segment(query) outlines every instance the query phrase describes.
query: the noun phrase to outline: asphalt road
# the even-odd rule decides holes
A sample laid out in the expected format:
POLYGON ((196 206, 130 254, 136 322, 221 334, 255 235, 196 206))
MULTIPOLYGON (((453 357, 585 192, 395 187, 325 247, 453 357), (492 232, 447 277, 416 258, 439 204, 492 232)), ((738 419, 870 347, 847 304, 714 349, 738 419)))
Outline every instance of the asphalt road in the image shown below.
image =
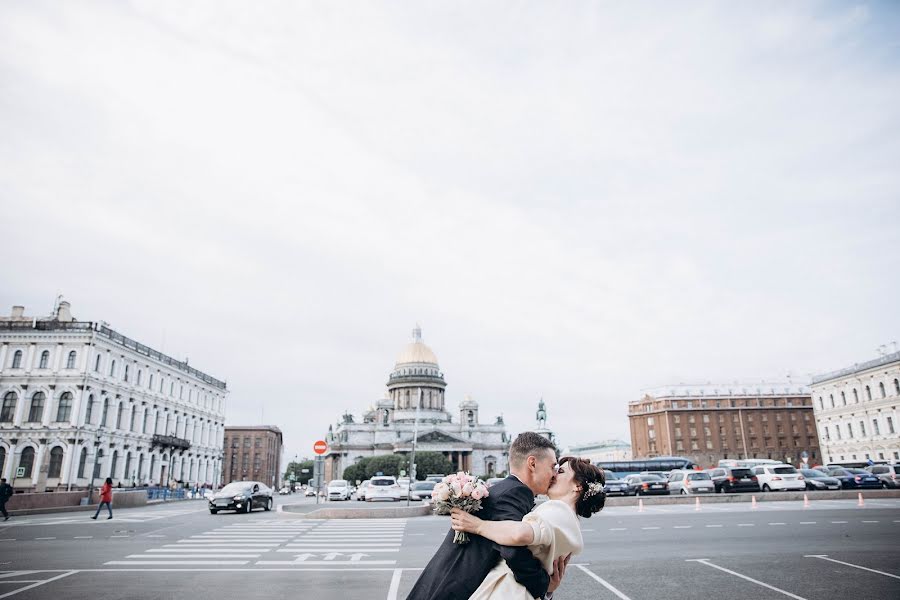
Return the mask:
MULTIPOLYGON (((14 518, 0 525, 0 599, 90 598, 193 599, 273 596, 337 599, 404 598, 447 530, 446 517, 312 521, 287 513, 257 511, 252 514, 209 514, 202 500, 116 511, 115 519, 92 521, 86 512, 14 518)), ((869 500, 860 508, 854 500, 816 501, 807 509, 799 502, 760 503, 756 510, 745 504, 655 507, 640 512, 634 507, 611 507, 583 523, 585 552, 574 559, 556 599, 644 600, 666 597, 789 598, 815 600, 850 597, 871 600, 900 598, 900 499, 869 500)), ((279 500, 293 503, 303 500, 293 496, 279 500)))

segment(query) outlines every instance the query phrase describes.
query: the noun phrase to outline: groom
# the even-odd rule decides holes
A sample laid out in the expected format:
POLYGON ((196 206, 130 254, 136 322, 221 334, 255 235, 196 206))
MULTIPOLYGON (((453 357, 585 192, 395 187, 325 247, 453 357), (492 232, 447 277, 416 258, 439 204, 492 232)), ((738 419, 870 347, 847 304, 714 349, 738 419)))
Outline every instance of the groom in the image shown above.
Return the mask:
MULTIPOLYGON (((559 584, 568 560, 559 559, 554 566, 554 575, 550 577, 527 547, 513 547, 496 544, 480 536, 472 534, 469 544, 453 543, 454 531, 450 530, 441 545, 416 582, 407 600, 467 600, 501 559, 505 560, 516 579, 535 598, 549 597, 559 584)), ((490 487, 490 495, 482 501, 482 508, 476 515, 485 520, 520 520, 534 508, 534 495, 546 494, 554 478, 557 459, 554 446, 549 440, 534 432, 523 432, 513 441, 509 454, 510 476, 490 487)))

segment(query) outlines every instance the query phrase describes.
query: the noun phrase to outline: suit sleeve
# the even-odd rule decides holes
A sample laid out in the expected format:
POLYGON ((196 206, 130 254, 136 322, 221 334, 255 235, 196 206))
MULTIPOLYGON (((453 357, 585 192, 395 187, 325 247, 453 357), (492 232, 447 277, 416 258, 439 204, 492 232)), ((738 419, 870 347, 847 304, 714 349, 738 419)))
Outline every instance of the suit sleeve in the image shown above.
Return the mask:
MULTIPOLYGON (((517 547, 493 544, 513 573, 516 581, 523 585, 533 597, 538 598, 543 596, 547 591, 549 584, 549 575, 544 569, 542 564, 532 553, 527 546, 517 547)), ((520 521, 533 507, 533 497, 527 487, 517 487, 495 499, 493 521, 509 520, 520 521)))

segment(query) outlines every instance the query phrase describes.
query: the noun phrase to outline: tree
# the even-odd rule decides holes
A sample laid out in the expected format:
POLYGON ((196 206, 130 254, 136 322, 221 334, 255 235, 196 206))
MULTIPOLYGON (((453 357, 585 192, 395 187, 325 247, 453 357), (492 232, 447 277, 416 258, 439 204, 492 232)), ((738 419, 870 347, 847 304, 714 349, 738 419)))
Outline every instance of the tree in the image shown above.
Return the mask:
MULTIPOLYGON (((354 482, 369 479, 379 473, 386 476, 399 477, 402 471, 408 476, 410 472, 409 455, 405 454, 392 454, 361 458, 356 463, 345 468, 342 474, 343 479, 354 482)), ((416 454, 417 474, 417 480, 424 480, 428 473, 435 473, 448 474, 455 471, 452 463, 439 452, 421 452, 416 454)))
POLYGON ((300 485, 307 484, 309 480, 313 477, 314 464, 312 460, 306 460, 297 462, 292 461, 288 465, 285 472, 285 479, 289 479, 291 474, 293 473, 295 477, 295 484, 300 485), (304 468, 308 471, 305 473, 301 472, 304 468))
POLYGON ((445 457, 442 453, 436 452, 417 452, 415 457, 416 467, 416 479, 423 482, 428 474, 442 474, 446 475, 455 472, 456 470, 450 460, 445 457))

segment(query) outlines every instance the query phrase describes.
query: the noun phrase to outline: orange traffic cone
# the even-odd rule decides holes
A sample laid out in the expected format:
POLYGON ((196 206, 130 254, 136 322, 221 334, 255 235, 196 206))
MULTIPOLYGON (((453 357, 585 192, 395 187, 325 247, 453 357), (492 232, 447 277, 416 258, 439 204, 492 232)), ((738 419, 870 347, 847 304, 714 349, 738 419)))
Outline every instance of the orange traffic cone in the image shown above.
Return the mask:
POLYGON ((644 508, 643 501, 642 499, 639 499, 638 510, 638 512, 644 512, 644 508))
POLYGON ((755 496, 755 494, 752 498, 751 509, 757 509, 757 500, 755 496))
POLYGON ((700 511, 701 509, 700 500, 698 496, 695 501, 695 511, 700 511))
POLYGON ((858 495, 858 507, 864 507, 865 505, 863 497, 861 492, 859 492, 858 495))
POLYGON ((804 494, 804 502, 803 506, 804 508, 808 508, 810 507, 810 503, 807 494, 804 494))

